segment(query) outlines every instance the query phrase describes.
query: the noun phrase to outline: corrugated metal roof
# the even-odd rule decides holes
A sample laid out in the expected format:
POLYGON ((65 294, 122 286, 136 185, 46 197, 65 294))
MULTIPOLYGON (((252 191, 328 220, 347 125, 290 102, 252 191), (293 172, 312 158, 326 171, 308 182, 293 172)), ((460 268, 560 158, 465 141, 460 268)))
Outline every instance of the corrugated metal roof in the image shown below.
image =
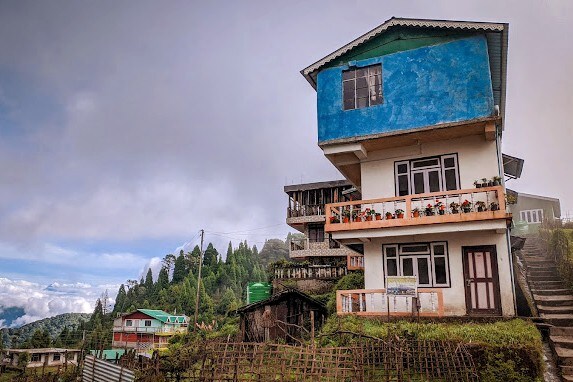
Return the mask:
POLYGON ((353 186, 348 180, 335 180, 333 181, 328 181, 299 184, 284 186, 284 192, 301 191, 313 190, 317 189, 337 187, 346 186, 353 186))
POLYGON ((170 314, 161 310, 143 309, 138 309, 136 310, 158 320, 164 323, 185 323, 187 317, 183 315, 179 316, 170 314))
POLYGON ((393 27, 411 27, 445 29, 475 31, 485 32, 488 43, 488 50, 494 97, 495 104, 499 105, 503 129, 503 119, 505 112, 506 74, 507 62, 508 24, 506 23, 440 20, 397 18, 393 17, 384 23, 302 70, 301 73, 316 90, 316 77, 318 70, 331 61, 360 45, 383 33, 393 27))

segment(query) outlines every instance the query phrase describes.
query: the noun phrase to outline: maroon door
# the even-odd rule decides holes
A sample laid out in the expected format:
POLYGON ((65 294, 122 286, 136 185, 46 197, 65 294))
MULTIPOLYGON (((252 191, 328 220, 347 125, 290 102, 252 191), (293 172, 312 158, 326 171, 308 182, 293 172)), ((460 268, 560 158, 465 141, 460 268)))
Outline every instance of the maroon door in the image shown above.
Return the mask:
POLYGON ((479 247, 463 247, 463 258, 465 289, 467 315, 501 315, 501 309, 498 272, 496 251, 495 246, 481 246, 479 247))

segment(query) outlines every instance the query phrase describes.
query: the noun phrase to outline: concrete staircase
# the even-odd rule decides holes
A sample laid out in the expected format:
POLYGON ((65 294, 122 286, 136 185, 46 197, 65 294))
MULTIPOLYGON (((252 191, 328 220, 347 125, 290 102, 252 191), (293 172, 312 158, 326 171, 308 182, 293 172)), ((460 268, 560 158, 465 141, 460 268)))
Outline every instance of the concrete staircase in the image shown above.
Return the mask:
POLYGON ((544 323, 549 324, 549 332, 550 344, 557 358, 563 381, 573 381, 573 291, 567 287, 559 275, 557 265, 553 259, 547 258, 540 248, 538 241, 534 238, 528 238, 522 250, 522 257, 527 268, 527 281, 540 317, 544 323))

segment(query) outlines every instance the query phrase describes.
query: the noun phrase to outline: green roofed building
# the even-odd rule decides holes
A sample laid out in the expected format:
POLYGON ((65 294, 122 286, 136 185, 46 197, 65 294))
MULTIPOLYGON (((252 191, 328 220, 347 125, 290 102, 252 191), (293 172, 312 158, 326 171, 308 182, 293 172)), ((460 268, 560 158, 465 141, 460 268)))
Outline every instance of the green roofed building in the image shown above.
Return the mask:
POLYGON ((135 349, 142 352, 146 352, 155 349, 167 347, 168 342, 170 337, 179 333, 185 333, 190 319, 184 315, 171 314, 162 310, 146 309, 137 309, 136 311, 122 315, 114 320, 112 345, 114 348, 135 349))

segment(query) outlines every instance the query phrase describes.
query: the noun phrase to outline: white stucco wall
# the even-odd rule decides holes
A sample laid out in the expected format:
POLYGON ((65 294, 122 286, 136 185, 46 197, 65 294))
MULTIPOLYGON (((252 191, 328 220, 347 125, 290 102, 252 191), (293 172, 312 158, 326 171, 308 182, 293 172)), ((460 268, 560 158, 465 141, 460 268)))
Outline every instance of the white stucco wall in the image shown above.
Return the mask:
POLYGON ((498 234, 493 231, 480 231, 476 232, 459 232, 383 238, 375 238, 370 242, 364 244, 365 281, 365 289, 374 289, 385 288, 384 279, 385 275, 382 248, 383 244, 413 243, 418 242, 446 241, 448 245, 448 253, 450 276, 450 288, 442 288, 444 303, 444 314, 448 316, 457 316, 466 315, 466 306, 464 286, 464 279, 462 257, 462 246, 473 246, 492 245, 496 247, 502 311, 503 316, 510 316, 515 315, 515 311, 512 284, 512 272, 509 252, 505 233, 498 234))
POLYGON ((378 151, 368 152, 368 156, 361 161, 362 199, 370 199, 395 196, 394 163, 397 161, 421 158, 432 156, 457 153, 460 178, 461 189, 474 188, 474 181, 485 177, 489 179, 495 176, 500 176, 495 141, 486 141, 483 135, 479 136, 470 136, 456 139, 425 143, 414 146, 400 147, 378 151))

